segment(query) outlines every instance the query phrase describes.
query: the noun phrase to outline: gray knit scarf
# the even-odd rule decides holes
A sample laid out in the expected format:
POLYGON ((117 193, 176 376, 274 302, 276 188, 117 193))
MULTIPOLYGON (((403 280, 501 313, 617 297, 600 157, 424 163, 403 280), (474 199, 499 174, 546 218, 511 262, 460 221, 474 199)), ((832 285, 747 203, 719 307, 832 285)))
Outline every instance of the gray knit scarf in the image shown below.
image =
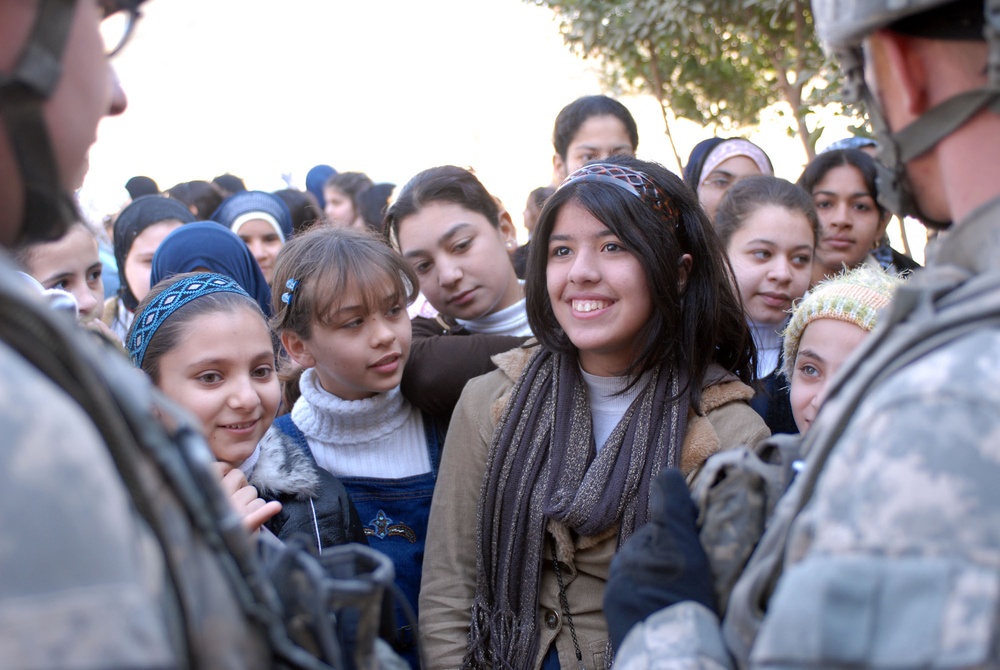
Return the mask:
POLYGON ((580 536, 595 536, 619 524, 618 546, 649 518, 649 485, 660 469, 678 465, 688 411, 687 393, 675 400, 683 384, 676 374, 666 375, 655 369, 646 388, 638 395, 597 455, 586 388, 575 356, 554 353, 541 348, 531 358, 513 390, 494 435, 489 452, 478 511, 477 581, 468 645, 462 668, 531 668, 538 652, 538 601, 546 527, 550 519, 562 523, 580 536))

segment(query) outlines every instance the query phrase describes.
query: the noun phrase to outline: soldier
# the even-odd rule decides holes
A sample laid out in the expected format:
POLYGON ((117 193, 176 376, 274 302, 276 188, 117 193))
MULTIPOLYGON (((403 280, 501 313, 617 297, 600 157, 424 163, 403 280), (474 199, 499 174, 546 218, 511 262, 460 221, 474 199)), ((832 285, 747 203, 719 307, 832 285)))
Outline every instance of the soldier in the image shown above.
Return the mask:
MULTIPOLYGON (((901 289, 869 340, 844 368, 805 441, 803 468, 779 503, 769 525, 731 594, 721 623, 710 607, 668 595, 660 605, 669 605, 632 629, 619 652, 616 668, 650 667, 1000 667, 1000 350, 1000 180, 1000 3, 996 0, 812 0, 817 33, 841 63, 847 88, 865 102, 883 150, 879 192, 892 212, 917 216, 934 230, 948 230, 929 252, 928 270, 901 289)), ((692 512, 687 519, 668 519, 652 532, 655 547, 672 547, 674 556, 693 557, 697 536, 692 512)), ((672 563, 675 573, 659 572, 669 584, 706 577, 697 560, 672 563)), ((636 603, 613 595, 607 610, 609 616, 636 603)))
MULTIPOLYGON (((8 257, 0 252, 0 538, 0 663, 7 667, 272 668, 280 657, 287 667, 329 667, 289 643, 277 614, 277 593, 264 576, 252 544, 211 473, 206 443, 120 354, 79 329, 71 317, 48 309, 17 273, 8 257)), ((123 111, 127 102, 107 59, 123 46, 139 16, 140 0, 0 0, 0 244, 9 247, 19 241, 58 239, 79 216, 69 193, 80 185, 100 119, 123 111)))

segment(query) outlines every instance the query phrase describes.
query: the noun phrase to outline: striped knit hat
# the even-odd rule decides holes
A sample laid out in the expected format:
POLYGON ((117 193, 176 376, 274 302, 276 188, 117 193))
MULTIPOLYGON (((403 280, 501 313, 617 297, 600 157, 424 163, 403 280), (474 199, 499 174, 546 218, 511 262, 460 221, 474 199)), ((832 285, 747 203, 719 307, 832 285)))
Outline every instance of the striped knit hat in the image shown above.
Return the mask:
POLYGON ((819 283, 793 308, 791 317, 783 333, 783 364, 782 371, 786 378, 791 379, 802 333, 810 322, 820 319, 836 319, 854 324, 866 331, 871 331, 876 324, 879 310, 888 305, 895 290, 903 282, 898 276, 885 272, 880 268, 865 264, 819 283))

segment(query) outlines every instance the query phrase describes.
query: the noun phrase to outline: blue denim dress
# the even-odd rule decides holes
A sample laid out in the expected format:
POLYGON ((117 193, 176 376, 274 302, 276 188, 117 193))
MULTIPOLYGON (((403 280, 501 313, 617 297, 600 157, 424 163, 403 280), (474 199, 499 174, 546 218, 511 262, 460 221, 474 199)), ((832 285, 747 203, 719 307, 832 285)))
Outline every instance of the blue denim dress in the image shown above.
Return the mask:
MULTIPOLYGON (((363 477, 339 477, 358 511, 369 546, 389 556, 393 561, 396 573, 396 583, 416 614, 426 535, 432 497, 440 460, 441 442, 431 420, 425 414, 424 421, 432 470, 424 474, 396 479, 387 479, 363 477)), ((396 603, 397 638, 396 648, 413 667, 417 668, 416 636, 400 605, 396 603)), ((275 419, 274 426, 289 437, 313 459, 306 437, 292 420, 289 413, 275 419)))

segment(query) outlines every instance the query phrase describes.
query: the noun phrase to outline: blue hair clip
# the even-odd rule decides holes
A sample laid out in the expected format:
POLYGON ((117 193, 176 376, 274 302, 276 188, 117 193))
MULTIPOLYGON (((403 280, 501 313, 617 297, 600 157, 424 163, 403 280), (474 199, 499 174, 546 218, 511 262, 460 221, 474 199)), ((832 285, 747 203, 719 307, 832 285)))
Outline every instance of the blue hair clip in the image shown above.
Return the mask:
POLYGON ((281 294, 281 301, 287 305, 291 305, 295 289, 296 289, 299 284, 298 280, 293 278, 289 278, 284 286, 289 290, 281 294))

